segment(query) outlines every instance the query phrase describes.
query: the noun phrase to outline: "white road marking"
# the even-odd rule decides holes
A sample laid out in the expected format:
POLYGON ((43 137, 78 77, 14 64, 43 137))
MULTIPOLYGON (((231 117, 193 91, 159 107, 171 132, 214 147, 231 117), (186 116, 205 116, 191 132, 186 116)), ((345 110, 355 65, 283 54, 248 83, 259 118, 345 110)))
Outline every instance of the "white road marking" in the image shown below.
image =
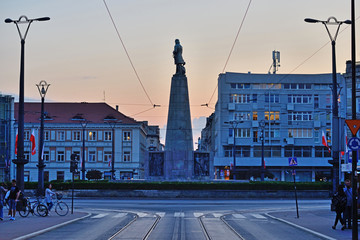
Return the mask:
POLYGON ((160 216, 161 218, 164 217, 166 213, 164 212, 157 212, 156 214, 160 216))
POLYGON ((215 218, 219 218, 224 214, 214 213, 213 213, 213 215, 215 218))
POLYGON ((174 215, 174 217, 185 217, 185 216, 184 212, 175 212, 174 215))
POLYGON ((126 213, 119 213, 115 215, 114 214, 113 218, 121 218, 126 216, 128 214, 126 213))
POLYGON ((94 219, 102 218, 110 214, 108 213, 101 213, 103 214, 98 214, 94 216, 90 217, 94 219))
POLYGON ((258 219, 267 219, 267 218, 259 214, 251 214, 252 216, 258 219))
POLYGON ((146 216, 149 214, 142 212, 137 212, 136 215, 137 215, 141 218, 146 216))
POLYGON ((241 219, 245 219, 246 217, 244 215, 240 214, 232 214, 234 218, 241 219))
POLYGON ((193 215, 197 218, 205 214, 198 212, 194 212, 193 215))

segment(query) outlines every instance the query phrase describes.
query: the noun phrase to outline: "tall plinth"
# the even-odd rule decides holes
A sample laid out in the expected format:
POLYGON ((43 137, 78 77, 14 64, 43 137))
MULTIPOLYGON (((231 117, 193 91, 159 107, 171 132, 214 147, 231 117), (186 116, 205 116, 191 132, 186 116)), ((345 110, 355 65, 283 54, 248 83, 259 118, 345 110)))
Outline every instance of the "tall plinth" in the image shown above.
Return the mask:
POLYGON ((184 180, 193 178, 194 169, 193 156, 193 142, 191 120, 188 89, 187 78, 184 74, 176 74, 172 76, 170 96, 168 115, 165 148, 165 178, 172 180, 184 180))

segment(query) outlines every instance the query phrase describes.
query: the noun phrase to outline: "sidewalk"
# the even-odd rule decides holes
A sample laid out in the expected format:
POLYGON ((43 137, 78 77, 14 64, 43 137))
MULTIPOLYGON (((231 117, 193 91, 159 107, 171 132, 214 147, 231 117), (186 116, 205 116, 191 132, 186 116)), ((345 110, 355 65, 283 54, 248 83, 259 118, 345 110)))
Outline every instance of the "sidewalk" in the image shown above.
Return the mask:
POLYGON ((308 210, 310 209, 303 210, 299 209, 299 218, 297 218, 296 210, 283 212, 270 212, 266 214, 274 219, 285 222, 295 227, 300 228, 320 237, 324 239, 334 240, 335 239, 348 240, 352 240, 352 230, 350 229, 341 230, 341 226, 340 222, 339 222, 335 231, 331 227, 334 223, 336 212, 332 212, 328 209, 318 210, 308 210))
POLYGON ((41 233, 75 221, 79 220, 88 216, 88 214, 83 212, 74 212, 74 214, 70 213, 63 217, 59 216, 53 211, 51 216, 44 217, 40 217, 33 215, 29 214, 29 216, 25 218, 21 217, 17 213, 15 221, 10 221, 9 217, 5 216, 4 220, 0 222, 0 240, 21 239, 26 239, 33 236, 37 235, 41 233), (35 235, 28 235, 33 234, 35 235))

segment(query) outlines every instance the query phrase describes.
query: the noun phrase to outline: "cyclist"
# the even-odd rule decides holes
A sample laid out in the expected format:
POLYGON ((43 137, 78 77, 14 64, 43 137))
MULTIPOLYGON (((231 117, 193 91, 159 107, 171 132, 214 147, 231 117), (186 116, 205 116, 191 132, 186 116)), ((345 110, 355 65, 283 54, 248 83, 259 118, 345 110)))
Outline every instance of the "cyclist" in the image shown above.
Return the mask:
POLYGON ((56 194, 53 190, 52 192, 52 184, 49 184, 48 188, 46 188, 45 193, 45 197, 46 203, 48 207, 49 213, 53 205, 52 198, 53 195, 57 195, 56 194))

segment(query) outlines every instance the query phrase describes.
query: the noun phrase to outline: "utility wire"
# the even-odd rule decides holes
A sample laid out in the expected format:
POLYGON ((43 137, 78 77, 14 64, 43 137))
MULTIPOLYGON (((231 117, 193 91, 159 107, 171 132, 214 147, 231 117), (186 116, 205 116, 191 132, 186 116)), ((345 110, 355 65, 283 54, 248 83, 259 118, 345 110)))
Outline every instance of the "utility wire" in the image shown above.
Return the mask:
MULTIPOLYGON (((225 70, 232 53, 238 38, 239 34, 241 30, 246 17, 251 4, 252 0, 250 0, 245 13, 241 23, 240 25, 234 41, 228 56, 222 71, 223 74, 225 70)), ((218 84, 217 84, 212 94, 210 99, 207 104, 209 104, 211 101, 218 87, 218 84)))
POLYGON ((155 108, 156 106, 151 100, 141 80, 139 76, 131 59, 129 54, 121 37, 117 27, 112 16, 108 7, 105 0, 103 0, 104 3, 110 18, 115 29, 117 33, 119 40, 120 40, 124 50, 132 67, 137 78, 140 84, 148 99, 152 106, 155 108))

